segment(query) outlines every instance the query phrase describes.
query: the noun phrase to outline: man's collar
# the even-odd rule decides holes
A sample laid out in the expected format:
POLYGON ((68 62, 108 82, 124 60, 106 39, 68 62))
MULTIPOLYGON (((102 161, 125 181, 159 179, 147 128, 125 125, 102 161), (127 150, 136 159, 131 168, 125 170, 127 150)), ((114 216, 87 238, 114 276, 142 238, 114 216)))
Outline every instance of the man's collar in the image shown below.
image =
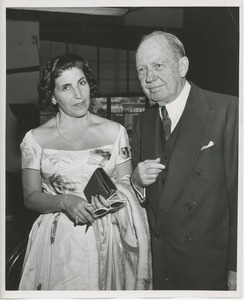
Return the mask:
MULTIPOLYGON (((175 100, 168 104, 166 104, 166 108, 170 118, 172 122, 172 130, 174 129, 184 109, 190 92, 191 86, 187 80, 180 94, 175 100)), ((159 114, 161 119, 162 119, 161 108, 160 106, 159 110, 159 114)))
POLYGON ((175 100, 168 104, 166 104, 167 112, 168 110, 169 115, 174 114, 174 112, 179 111, 179 110, 184 108, 190 91, 191 86, 188 81, 186 81, 184 86, 180 94, 175 100))

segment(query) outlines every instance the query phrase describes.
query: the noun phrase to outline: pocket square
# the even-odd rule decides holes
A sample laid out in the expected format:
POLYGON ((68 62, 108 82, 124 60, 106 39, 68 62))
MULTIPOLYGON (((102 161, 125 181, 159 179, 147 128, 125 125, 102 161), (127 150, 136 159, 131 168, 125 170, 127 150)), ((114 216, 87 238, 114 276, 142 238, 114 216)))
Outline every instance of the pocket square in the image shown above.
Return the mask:
POLYGON ((201 151, 208 148, 213 146, 214 144, 213 140, 212 142, 211 140, 209 143, 201 148, 201 151))

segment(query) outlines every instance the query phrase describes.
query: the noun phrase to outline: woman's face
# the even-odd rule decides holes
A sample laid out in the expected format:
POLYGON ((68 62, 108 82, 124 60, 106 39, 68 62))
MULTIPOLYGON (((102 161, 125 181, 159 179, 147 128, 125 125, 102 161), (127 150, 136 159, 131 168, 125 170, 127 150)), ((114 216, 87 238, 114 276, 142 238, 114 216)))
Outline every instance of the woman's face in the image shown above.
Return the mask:
POLYGON ((85 115, 89 107, 90 103, 90 88, 87 80, 82 70, 75 67, 70 69, 63 71, 59 77, 55 81, 55 87, 53 95, 54 99, 56 100, 60 110, 62 110, 66 114, 72 117, 80 117, 85 115))

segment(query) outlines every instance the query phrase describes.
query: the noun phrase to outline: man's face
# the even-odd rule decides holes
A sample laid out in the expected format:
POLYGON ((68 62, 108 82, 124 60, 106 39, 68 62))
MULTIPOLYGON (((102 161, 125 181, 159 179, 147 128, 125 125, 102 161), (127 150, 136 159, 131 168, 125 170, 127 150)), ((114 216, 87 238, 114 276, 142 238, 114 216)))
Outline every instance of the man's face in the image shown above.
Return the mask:
POLYGON ((188 61, 186 57, 182 58, 175 57, 168 45, 167 41, 156 36, 147 39, 140 45, 136 55, 136 65, 140 82, 143 90, 147 97, 162 106, 175 100, 180 93, 184 85, 186 72, 184 66, 184 62, 188 61))

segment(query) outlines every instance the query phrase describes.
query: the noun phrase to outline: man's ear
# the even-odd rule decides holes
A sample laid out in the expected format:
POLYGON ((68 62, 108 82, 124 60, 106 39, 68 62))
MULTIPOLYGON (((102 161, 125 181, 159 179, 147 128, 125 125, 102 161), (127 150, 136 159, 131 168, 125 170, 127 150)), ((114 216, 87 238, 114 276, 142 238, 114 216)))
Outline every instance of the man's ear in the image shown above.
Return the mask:
POLYGON ((182 78, 186 77, 187 71, 188 73, 189 65, 189 61, 187 57, 185 56, 181 58, 179 62, 179 66, 180 74, 182 78))

